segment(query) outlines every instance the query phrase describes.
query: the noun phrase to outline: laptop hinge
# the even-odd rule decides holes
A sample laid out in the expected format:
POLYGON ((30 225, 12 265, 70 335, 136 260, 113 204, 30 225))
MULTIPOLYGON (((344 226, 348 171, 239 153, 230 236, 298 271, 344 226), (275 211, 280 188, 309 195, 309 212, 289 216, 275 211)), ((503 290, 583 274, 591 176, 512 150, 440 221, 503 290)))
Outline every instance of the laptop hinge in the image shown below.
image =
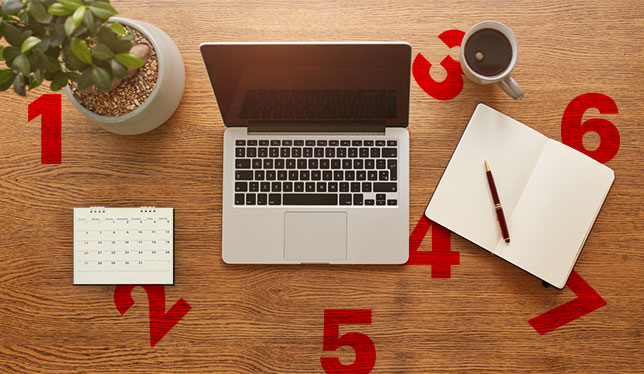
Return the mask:
POLYGON ((365 125, 318 125, 310 124, 298 126, 292 125, 283 125, 261 124, 258 125, 248 124, 248 134, 267 133, 377 133, 384 134, 386 127, 384 124, 365 125))

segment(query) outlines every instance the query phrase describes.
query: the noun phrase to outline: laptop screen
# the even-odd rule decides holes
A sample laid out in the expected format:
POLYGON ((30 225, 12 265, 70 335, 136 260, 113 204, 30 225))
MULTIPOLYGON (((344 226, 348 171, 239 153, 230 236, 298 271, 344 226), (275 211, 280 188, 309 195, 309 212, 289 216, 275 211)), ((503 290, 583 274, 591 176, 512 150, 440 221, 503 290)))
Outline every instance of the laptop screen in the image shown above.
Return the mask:
POLYGON ((408 126, 411 53, 411 45, 404 43, 304 43, 290 44, 260 43, 254 44, 208 43, 201 46, 201 50, 224 122, 228 126, 237 126, 271 124, 288 125, 322 124, 329 125, 363 125, 383 124, 387 126, 408 126))

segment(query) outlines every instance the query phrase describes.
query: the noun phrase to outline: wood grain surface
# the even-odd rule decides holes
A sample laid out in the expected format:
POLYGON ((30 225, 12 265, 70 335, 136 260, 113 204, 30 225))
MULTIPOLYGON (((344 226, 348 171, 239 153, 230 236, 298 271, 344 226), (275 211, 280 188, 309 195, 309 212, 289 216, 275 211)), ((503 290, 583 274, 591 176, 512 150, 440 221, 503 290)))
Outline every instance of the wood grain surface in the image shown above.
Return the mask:
MULTIPOLYGON (((341 325, 340 334, 355 330, 368 335, 375 344, 377 357, 373 373, 497 372, 590 373, 601 372, 644 373, 644 241, 642 214, 644 99, 644 4, 640 1, 243 1, 115 0, 121 16, 143 20, 163 28, 177 43, 186 64, 186 90, 179 108, 166 124, 145 135, 126 137, 105 132, 88 121, 63 96, 62 165, 40 164, 40 121, 27 122, 27 105, 48 90, 43 86, 24 98, 7 91, 0 96, 0 373, 45 372, 321 373, 320 356, 338 356, 345 365, 354 361, 353 349, 344 346, 336 352, 322 352, 324 309, 372 309, 372 325, 341 325), (607 305, 542 337, 526 321, 576 297, 570 290, 545 289, 538 279, 453 234, 451 250, 460 251, 460 265, 452 267, 451 279, 432 279, 430 266, 231 266, 221 261, 221 219, 222 145, 224 127, 197 46, 205 41, 408 41, 434 65, 430 74, 438 81, 446 75, 438 63, 448 54, 458 60, 458 47, 450 51, 436 36, 447 29, 464 30, 487 18, 507 23, 518 39, 520 55, 513 75, 527 94, 517 103, 495 86, 479 86, 467 81, 457 98, 444 102, 429 97, 411 78, 411 182, 410 231, 419 220, 476 103, 485 102, 550 137, 561 140, 561 117, 568 103, 580 94, 597 91, 613 98, 620 114, 601 115, 593 108, 583 118, 603 117, 616 125, 622 138, 618 154, 606 164, 614 170, 617 178, 574 269, 606 300, 607 305), (122 207, 147 205, 175 207, 175 286, 166 288, 167 309, 182 296, 193 309, 152 349, 149 344, 148 299, 140 286, 133 291, 135 305, 122 317, 114 306, 112 286, 72 286, 72 207, 96 205, 122 207)), ((599 145, 599 137, 592 133, 584 139, 590 150, 599 145)), ((432 249, 429 235, 419 250, 432 249)))

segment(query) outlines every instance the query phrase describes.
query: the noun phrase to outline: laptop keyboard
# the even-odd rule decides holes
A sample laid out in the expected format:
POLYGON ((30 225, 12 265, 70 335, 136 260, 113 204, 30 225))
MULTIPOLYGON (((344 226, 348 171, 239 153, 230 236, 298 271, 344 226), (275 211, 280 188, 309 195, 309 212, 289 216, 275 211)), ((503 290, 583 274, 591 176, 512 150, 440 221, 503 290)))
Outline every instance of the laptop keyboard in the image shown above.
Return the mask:
POLYGON ((398 143, 396 139, 353 140, 344 139, 317 140, 235 139, 234 206, 344 206, 389 207, 398 205, 398 143))
POLYGON ((395 119, 397 115, 397 98, 395 90, 355 90, 351 89, 339 90, 322 90, 254 89, 248 90, 239 117, 247 119, 317 119, 346 119, 360 120, 373 119, 395 119))

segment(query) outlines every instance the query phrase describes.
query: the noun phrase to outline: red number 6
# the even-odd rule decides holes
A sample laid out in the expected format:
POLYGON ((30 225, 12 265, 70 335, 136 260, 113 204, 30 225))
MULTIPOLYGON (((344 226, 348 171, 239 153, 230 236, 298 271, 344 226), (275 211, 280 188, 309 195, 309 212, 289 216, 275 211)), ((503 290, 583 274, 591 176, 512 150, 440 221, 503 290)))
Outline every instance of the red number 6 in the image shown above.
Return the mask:
POLYGON ((356 356, 354 362, 350 365, 343 365, 337 357, 321 357, 321 364, 326 373, 369 373, 375 365, 376 355, 375 347, 372 341, 367 335, 356 332, 350 332, 339 337, 339 324, 371 324, 371 309, 326 309, 324 313, 324 323, 323 346, 323 351, 335 351, 342 346, 351 346, 355 351, 356 356))
MULTIPOLYGON (((447 77, 441 82, 437 82, 430 76, 429 71, 432 65, 426 58, 419 53, 414 60, 412 67, 413 76, 420 87, 428 94, 436 99, 444 101, 453 99, 462 91, 463 85, 463 73, 459 62, 455 61, 452 57, 448 56, 444 58, 440 64, 447 71, 447 77)), ((438 36, 449 48, 460 46, 465 33, 459 30, 449 30, 442 33, 438 36)))
POLYGON ((562 143, 567 145, 585 154, 601 163, 605 163, 610 160, 617 154, 620 144, 620 137, 619 132, 615 125, 608 120, 597 118, 590 119, 581 124, 583 115, 588 108, 597 108, 601 114, 618 114, 618 109, 616 103, 608 96, 598 93, 587 93, 579 96, 572 100, 565 109, 562 119, 561 129, 562 143), (590 131, 594 131, 600 135, 600 144, 598 148, 592 151, 587 150, 583 145, 583 135, 590 131))

